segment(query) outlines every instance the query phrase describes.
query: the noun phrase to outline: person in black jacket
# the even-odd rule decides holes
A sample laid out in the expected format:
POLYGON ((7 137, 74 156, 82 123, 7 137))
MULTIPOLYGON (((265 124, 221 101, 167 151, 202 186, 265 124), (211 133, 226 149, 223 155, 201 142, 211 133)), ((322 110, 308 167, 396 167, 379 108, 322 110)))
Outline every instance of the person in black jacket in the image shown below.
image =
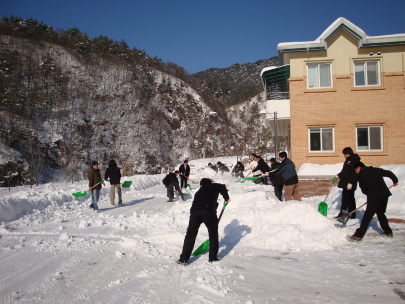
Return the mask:
POLYGON ((169 199, 168 202, 173 202, 174 196, 174 190, 175 188, 180 195, 183 201, 185 200, 182 192, 179 186, 179 182, 177 176, 179 175, 179 171, 176 170, 174 173, 169 173, 163 180, 163 184, 166 186, 167 190, 167 195, 169 199))
MULTIPOLYGON (((259 170, 264 174, 270 171, 271 171, 270 168, 266 162, 261 157, 254 154, 254 156, 252 153, 254 160, 258 162, 258 164, 252 171, 253 173, 259 170)), ((262 184, 268 185, 268 177, 267 175, 265 176, 260 178, 260 180, 264 183, 262 184)))
POLYGON ((383 178, 384 177, 389 177, 393 182, 394 186, 398 186, 398 179, 393 172, 379 168, 373 167, 366 167, 361 161, 354 165, 354 169, 358 176, 359 185, 362 191, 367 197, 367 206, 360 226, 352 236, 347 236, 347 239, 352 242, 361 242, 374 215, 377 214, 378 220, 383 231, 382 236, 392 238, 393 234, 385 214, 389 196, 392 195, 387 186, 383 178))
MULTIPOLYGON (((281 175, 277 176, 276 175, 277 171, 269 173, 269 178, 274 187, 274 192, 276 197, 282 202, 283 179, 282 181, 281 175)), ((271 158, 270 161, 271 164, 270 171, 272 171, 280 167, 281 163, 277 162, 275 158, 271 158)))
POLYGON ((276 177, 281 176, 284 186, 284 195, 285 201, 289 201, 293 196, 294 200, 301 201, 301 197, 298 191, 298 178, 294 163, 287 157, 287 153, 284 151, 279 153, 279 160, 281 161, 280 166, 278 171, 277 169, 276 177))
POLYGON ((184 164, 180 165, 179 169, 180 179, 181 177, 180 185, 180 189, 185 188, 187 188, 187 181, 189 177, 190 173, 190 167, 187 160, 186 161, 185 159, 184 164))
MULTIPOLYGON (((349 147, 345 147, 342 152, 345 158, 345 162, 341 171, 337 176, 339 179, 338 188, 343 188, 342 195, 342 199, 340 212, 337 217, 337 220, 341 219, 342 215, 342 210, 348 210, 349 213, 356 209, 355 195, 355 191, 357 188, 357 175, 354 169, 356 163, 360 162, 360 158, 358 154, 354 154, 353 150, 349 147)), ((350 217, 350 218, 354 219, 356 217, 354 212, 350 217)))
POLYGON ((233 169, 232 172, 232 174, 236 177, 243 178, 244 176, 243 172, 244 170, 244 166, 239 160, 233 169))
POLYGON ((225 165, 219 161, 217 163, 218 170, 221 172, 221 176, 224 172, 229 172, 229 168, 225 165))
POLYGON ((189 223, 184 241, 183 248, 180 258, 176 263, 186 265, 191 255, 199 228, 202 223, 204 223, 208 229, 210 245, 209 256, 209 262, 219 261, 217 256, 219 248, 218 231, 218 220, 216 212, 219 205, 217 201, 220 193, 227 203, 229 203, 230 199, 225 185, 211 182, 213 181, 207 178, 203 178, 200 182, 200 188, 196 193, 190 211, 190 216, 189 223))
POLYGON ((217 167, 213 165, 211 164, 213 163, 208 163, 208 167, 209 167, 215 171, 217 174, 218 170, 218 167, 217 167))
POLYGON ((118 205, 122 205, 122 195, 120 183, 121 175, 120 168, 118 168, 116 163, 113 159, 108 163, 108 167, 105 172, 105 177, 103 178, 107 181, 109 177, 110 179, 111 188, 110 193, 110 199, 111 205, 115 205, 114 201, 115 197, 115 190, 117 190, 119 199, 118 205))

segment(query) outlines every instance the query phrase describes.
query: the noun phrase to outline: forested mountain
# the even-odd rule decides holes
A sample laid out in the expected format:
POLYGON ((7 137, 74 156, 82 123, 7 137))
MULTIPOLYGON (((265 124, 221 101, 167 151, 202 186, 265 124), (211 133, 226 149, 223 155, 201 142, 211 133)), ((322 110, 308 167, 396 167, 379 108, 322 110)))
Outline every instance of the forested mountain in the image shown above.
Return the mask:
POLYGON ((53 167, 76 179, 87 169, 92 160, 98 160, 103 168, 109 159, 115 158, 127 173, 154 173, 178 163, 184 157, 205 157, 227 154, 235 136, 233 129, 207 105, 206 101, 186 81, 188 76, 180 72, 185 71, 174 64, 164 64, 141 51, 128 48, 124 42, 117 43, 105 37, 91 39, 76 29, 66 31, 59 35, 50 27, 32 20, 3 20, 0 29, 0 137, 2 145, 1 154, 3 178, 15 180, 18 173, 21 181, 30 177, 36 180, 44 168, 53 167))
MULTIPOLYGON (((170 169, 184 158, 196 158, 228 155, 233 152, 231 147, 240 145, 242 137, 231 124, 221 101, 211 99, 208 93, 193 76, 187 74, 183 68, 171 62, 164 63, 157 57, 152 58, 143 51, 128 47, 125 41, 114 41, 104 36, 91 38, 76 28, 56 32, 52 27, 32 19, 23 20, 17 17, 3 17, 0 27, 0 185, 4 185, 53 178, 46 176, 45 172, 57 172, 62 179, 76 180, 83 177, 92 160, 97 160, 104 168, 110 159, 115 158, 125 174, 144 173, 155 173, 170 169)), ((245 147, 245 153, 256 146, 251 140, 245 147)))
POLYGON ((199 81, 202 88, 210 97, 213 101, 217 102, 227 108, 233 105, 246 101, 264 91, 260 79, 260 73, 263 68, 271 66, 278 66, 278 58, 276 56, 266 60, 260 60, 254 63, 240 64, 235 64, 227 68, 212 68, 198 73, 192 74, 199 81))

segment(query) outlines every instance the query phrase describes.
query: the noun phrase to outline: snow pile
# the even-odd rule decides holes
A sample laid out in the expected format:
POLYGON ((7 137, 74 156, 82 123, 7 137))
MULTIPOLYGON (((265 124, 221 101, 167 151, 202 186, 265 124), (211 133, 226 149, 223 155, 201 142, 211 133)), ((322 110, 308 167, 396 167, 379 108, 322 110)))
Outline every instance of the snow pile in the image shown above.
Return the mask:
MULTIPOLYGON (((71 203, 82 203, 86 200, 91 200, 91 195, 89 192, 85 197, 79 198, 72 197, 72 193, 88 190, 88 181, 82 181, 77 183, 64 184, 53 182, 45 185, 33 186, 32 190, 29 186, 14 188, 9 193, 8 188, 0 188, 1 197, 0 198, 0 221, 12 221, 17 219, 23 215, 34 210, 42 210, 50 206, 60 206, 71 203)), ((124 194, 135 194, 140 190, 151 188, 161 183, 164 175, 141 175, 122 179, 134 181, 129 189, 123 189, 124 194)), ((108 197, 110 192, 109 184, 107 181, 106 186, 101 189, 100 197, 108 197)))
POLYGON ((253 184, 252 182, 241 183, 234 183, 234 178, 229 174, 217 174, 211 169, 206 167, 209 161, 216 164, 218 160, 226 164, 236 164, 236 157, 227 157, 215 159, 208 159, 189 162, 193 172, 192 178, 198 180, 204 177, 212 178, 216 182, 226 184, 230 193, 231 201, 225 211, 220 227, 223 237, 222 244, 226 246, 225 251, 229 251, 240 242, 240 245, 265 249, 290 250, 296 251, 305 250, 321 250, 330 249, 346 241, 347 230, 335 227, 335 223, 318 212, 317 206, 310 205, 305 197, 302 202, 280 202, 274 195, 273 187, 253 184))
MULTIPOLYGON (((310 251, 329 250, 346 242, 345 237, 351 231, 336 224, 332 217, 339 212, 341 199, 341 190, 334 186, 327 202, 329 206, 328 217, 324 217, 317 211, 317 207, 322 198, 303 198, 303 202, 280 202, 274 195, 273 187, 255 184, 249 181, 242 183, 234 183, 234 179, 229 172, 222 175, 207 167, 208 162, 215 163, 219 160, 231 168, 236 162, 236 157, 190 161, 191 175, 189 182, 192 190, 186 189, 190 194, 185 203, 179 201, 173 205, 166 203, 166 191, 162 184, 163 174, 150 176, 146 175, 134 176, 124 180, 133 180, 132 187, 122 190, 126 208, 110 211, 109 198, 109 184, 101 190, 100 213, 96 218, 85 215, 91 202, 90 195, 77 199, 70 194, 87 188, 87 184, 83 182, 65 185, 53 183, 35 188, 22 187, 9 193, 3 189, 0 201, 0 220, 7 222, 21 218, 17 221, 12 222, 11 226, 29 229, 38 224, 49 221, 56 231, 65 230, 64 221, 72 221, 74 228, 102 234, 111 231, 136 233, 133 237, 126 240, 121 244, 123 248, 128 248, 128 254, 135 254, 135 250, 144 250, 144 253, 152 256, 166 252, 175 255, 180 250, 187 227, 192 196, 199 188, 199 180, 206 177, 211 178, 216 182, 226 184, 230 194, 231 200, 225 211, 219 226, 221 251, 223 255, 233 252, 236 248, 256 248, 269 250, 310 251), (141 212, 132 208, 144 202, 147 208, 141 212)), ((394 189, 387 212, 388 217, 405 218, 405 210, 402 203, 405 187, 401 185, 394 189)), ((405 166, 385 166, 397 174, 401 181, 405 175, 405 166)), ((205 241, 208 237, 206 229, 202 227, 198 236, 197 243, 205 241)), ((356 191, 357 206, 365 202, 365 197, 360 191, 356 191)), ((219 197, 220 211, 223 197, 219 197)), ((60 239, 66 239, 66 235, 60 239)))
POLYGON ((332 164, 321 165, 308 163, 304 163, 300 168, 298 172, 298 175, 302 176, 331 175, 335 175, 341 172, 343 165, 343 161, 342 163, 332 164))

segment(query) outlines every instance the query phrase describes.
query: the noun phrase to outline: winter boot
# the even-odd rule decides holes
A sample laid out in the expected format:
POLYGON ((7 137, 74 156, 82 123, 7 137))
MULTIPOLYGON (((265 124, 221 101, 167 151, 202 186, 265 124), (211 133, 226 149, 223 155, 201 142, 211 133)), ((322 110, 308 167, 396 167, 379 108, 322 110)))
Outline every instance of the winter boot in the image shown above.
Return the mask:
POLYGON ((175 262, 180 265, 187 266, 187 262, 183 261, 181 261, 180 259, 175 262))
POLYGON ((384 232, 380 234, 382 235, 381 236, 388 238, 393 238, 393 233, 388 233, 384 232))
POLYGON ((362 238, 358 237, 354 235, 351 236, 347 235, 346 239, 351 242, 360 243, 362 242, 362 238))

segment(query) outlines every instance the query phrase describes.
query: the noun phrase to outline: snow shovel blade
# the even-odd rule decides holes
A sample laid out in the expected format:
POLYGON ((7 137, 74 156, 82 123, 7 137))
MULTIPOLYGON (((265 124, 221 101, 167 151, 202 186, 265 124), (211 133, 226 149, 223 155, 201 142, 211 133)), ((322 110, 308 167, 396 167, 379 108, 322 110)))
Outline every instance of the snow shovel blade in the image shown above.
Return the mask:
POLYGON ((187 188, 188 186, 190 190, 192 190, 190 184, 187 184, 187 188))
POLYGON ((258 179, 258 177, 247 177, 242 179, 246 180, 244 181, 249 180, 253 180, 254 181, 258 179))
POLYGON ((238 183, 244 183, 245 181, 243 178, 241 179, 236 180, 233 182, 238 183))
POLYGON ((342 224, 346 224, 348 222, 349 218, 350 215, 348 211, 343 210, 342 212, 341 219, 339 220, 342 224))
POLYGON ((132 182, 133 181, 125 181, 122 185, 121 187, 124 188, 129 188, 131 186, 132 182))
POLYGON ((321 202, 318 206, 318 210, 322 215, 326 217, 327 215, 327 210, 328 206, 325 202, 321 202))
POLYGON ((71 194, 75 197, 81 197, 86 195, 87 193, 87 191, 82 191, 78 192, 71 194))
POLYGON ((203 252, 208 248, 209 248, 210 243, 208 239, 207 241, 206 241, 195 250, 191 255, 191 256, 195 256, 198 255, 203 252))
POLYGON ((238 183, 243 183, 247 180, 251 180, 254 181, 258 179, 258 177, 245 177, 247 178, 242 178, 235 181, 233 182, 238 183))

